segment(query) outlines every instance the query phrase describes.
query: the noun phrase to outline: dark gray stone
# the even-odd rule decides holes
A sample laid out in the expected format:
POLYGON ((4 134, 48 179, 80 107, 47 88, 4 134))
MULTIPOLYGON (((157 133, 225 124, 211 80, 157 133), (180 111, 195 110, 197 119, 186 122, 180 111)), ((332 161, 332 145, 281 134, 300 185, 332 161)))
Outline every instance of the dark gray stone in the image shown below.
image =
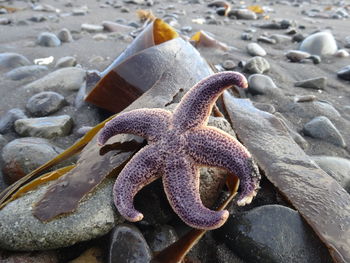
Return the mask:
POLYGON ((263 94, 265 95, 274 93, 278 91, 278 88, 270 77, 265 75, 259 74, 254 74, 248 77, 248 92, 249 92, 254 95, 259 95, 263 94))
POLYGON ((314 233, 304 222, 298 212, 286 207, 278 205, 266 205, 254 209, 242 214, 230 217, 225 225, 216 231, 217 236, 226 243, 226 245, 247 262, 254 263, 288 263, 292 262, 305 263, 331 263, 332 261, 326 248, 314 233))
POLYGON ((174 228, 168 225, 163 225, 155 229, 150 234, 146 236, 146 238, 150 247, 153 252, 159 252, 165 248, 178 240, 178 236, 174 228))
POLYGON ((307 135, 317 139, 321 139, 329 142, 341 147, 346 147, 346 143, 345 143, 344 139, 339 131, 334 125, 327 117, 323 116, 320 116, 313 119, 304 125, 303 131, 305 135, 307 135))
POLYGON ((342 79, 345 80, 346 80, 350 81, 350 65, 347 66, 341 69, 337 72, 337 76, 342 79))
POLYGON ((241 39, 247 41, 249 41, 253 39, 253 35, 249 33, 245 32, 244 31, 241 35, 241 39))
POLYGON ((10 110, 0 118, 0 133, 5 133, 10 131, 13 127, 15 121, 19 119, 22 119, 27 118, 27 117, 24 112, 20 109, 16 108, 10 110))
POLYGON ((56 47, 61 45, 61 41, 60 40, 55 34, 48 32, 44 32, 40 34, 37 39, 37 44, 41 46, 48 47, 56 47))
POLYGON ((257 56, 248 60, 245 66, 244 67, 244 71, 251 73, 257 73, 262 74, 265 72, 269 71, 270 67, 270 66, 267 60, 261 57, 257 56))
POLYGON ((295 88, 296 87, 300 87, 314 89, 319 89, 323 90, 326 88, 327 84, 327 78, 325 77, 319 77, 317 78, 313 78, 300 81, 294 83, 295 88))
POLYGON ((65 43, 66 42, 72 42, 73 40, 73 38, 70 31, 68 29, 64 28, 62 29, 61 29, 57 35, 61 42, 65 43))
POLYGON ((18 67, 12 70, 5 74, 6 77, 12 80, 21 80, 25 78, 32 78, 37 77, 44 73, 48 71, 48 69, 46 66, 40 65, 28 65, 30 66, 26 66, 18 67))
POLYGON ((114 228, 111 234, 111 238, 109 246, 108 259, 108 263, 127 263, 131 262, 138 263, 143 263, 150 262, 152 257, 152 253, 145 239, 142 234, 135 226, 126 224, 121 224, 114 228))
POLYGON ((2 149, 7 143, 7 139, 1 134, 0 135, 0 150, 2 150, 2 149))
POLYGON ((63 96, 55 92, 51 92, 49 91, 47 92, 42 92, 35 95, 31 97, 28 101, 26 105, 27 110, 34 116, 41 117, 46 116, 59 110, 64 106, 65 102, 65 100, 63 96))
POLYGON ((6 69, 10 69, 22 66, 24 66, 32 64, 27 58, 22 55, 15 53, 0 53, 0 69, 4 68, 6 69))

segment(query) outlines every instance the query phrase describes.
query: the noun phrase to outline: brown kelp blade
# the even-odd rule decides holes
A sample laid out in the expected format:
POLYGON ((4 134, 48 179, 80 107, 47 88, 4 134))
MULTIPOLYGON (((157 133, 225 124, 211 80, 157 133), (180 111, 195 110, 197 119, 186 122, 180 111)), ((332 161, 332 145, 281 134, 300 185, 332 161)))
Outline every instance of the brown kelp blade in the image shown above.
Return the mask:
MULTIPOLYGON (((192 45, 180 38, 174 39, 147 49, 133 56, 122 64, 125 70, 133 71, 132 78, 142 78, 144 83, 150 84, 150 89, 144 93, 141 97, 132 103, 125 111, 141 108, 163 108, 173 102, 174 98, 180 97, 191 87, 198 81, 207 76, 212 74, 210 67, 193 47, 192 45), (150 75, 140 74, 145 71, 149 72, 150 75), (147 70, 143 67, 147 64, 147 70)), ((35 206, 33 212, 36 217, 44 221, 49 221, 59 215, 69 213, 75 210, 81 199, 96 188, 109 174, 116 175, 124 163, 135 153, 136 149, 131 150, 128 152, 120 152, 110 151, 102 154, 101 149, 97 144, 96 138, 93 138, 89 144, 84 148, 80 156, 76 167, 54 182, 48 189, 44 196, 35 206), (57 200, 61 200, 58 204, 57 200)), ((141 140, 134 136, 118 135, 109 139, 109 144, 113 144, 124 141, 141 140)))
MULTIPOLYGON (((157 254, 153 258, 151 262, 154 263, 175 263, 182 262, 187 254, 198 242, 207 231, 207 230, 192 229, 180 239, 157 254)), ((229 189, 230 193, 229 197, 223 202, 217 210, 218 211, 225 209, 230 203, 236 195, 238 190, 239 185, 239 181, 238 177, 232 175, 227 177, 227 185, 229 189)))
POLYGON ((143 66, 148 66, 147 61, 143 61, 142 52, 150 48, 178 37, 178 33, 171 27, 160 19, 156 19, 147 26, 127 48, 123 53, 114 60, 112 64, 101 73, 102 78, 100 80, 87 96, 85 100, 111 112, 117 113, 124 109, 132 102, 143 94, 147 90, 152 86, 150 84, 154 75, 153 72, 143 66), (138 76, 130 77, 135 73, 134 69, 129 67, 130 61, 134 62, 136 60, 132 57, 136 55, 138 59, 136 62, 143 63, 142 72, 136 72, 143 75, 143 77, 138 76), (149 77, 151 81, 146 81, 149 77))
MULTIPOLYGON (((57 156, 51 160, 36 169, 7 188, 0 194, 0 209, 5 206, 8 202, 14 200, 10 197, 16 194, 16 192, 22 187, 27 184, 34 179, 38 177, 41 173, 67 159, 80 152, 91 140, 96 134, 104 125, 104 124, 114 116, 113 116, 100 123, 93 128, 88 132, 78 141, 73 145, 57 156)), ((31 190, 31 187, 25 187, 26 191, 31 190)), ((46 182, 43 179, 41 182, 42 183, 46 182)), ((20 192, 23 194, 23 190, 20 192)), ((45 177, 45 175, 42 176, 45 177)))
POLYGON ((276 187, 291 203, 299 212, 329 249, 331 255, 335 262, 350 262, 350 196, 335 180, 313 163, 309 157, 294 141, 278 118, 266 112, 261 111, 255 108, 249 100, 239 99, 235 98, 226 91, 224 94, 224 101, 227 112, 238 137, 252 154, 260 167, 264 172, 266 176, 276 187))

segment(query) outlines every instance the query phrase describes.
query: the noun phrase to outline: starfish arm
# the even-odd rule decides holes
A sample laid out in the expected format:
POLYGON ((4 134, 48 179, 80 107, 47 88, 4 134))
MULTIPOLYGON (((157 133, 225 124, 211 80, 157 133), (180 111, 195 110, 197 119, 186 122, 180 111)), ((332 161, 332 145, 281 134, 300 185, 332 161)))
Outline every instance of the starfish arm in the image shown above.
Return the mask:
POLYGON ((158 171, 162 163, 159 156, 159 153, 155 145, 149 145, 140 150, 126 165, 120 173, 116 180, 113 190, 114 202, 117 209, 122 216, 128 220, 134 222, 142 220, 143 216, 142 214, 134 208, 133 201, 134 196, 145 186, 160 177, 158 171))
POLYGON ((219 227, 224 224, 229 215, 228 211, 225 210, 221 211, 214 211, 207 208, 202 204, 199 193, 199 169, 184 158, 179 158, 174 156, 166 160, 165 169, 163 180, 164 189, 169 202, 173 209, 185 223, 195 228, 202 229, 214 229, 219 227))
POLYGON ((171 116, 171 112, 161 109, 138 109, 118 115, 114 118, 106 123, 104 127, 98 136, 98 143, 103 146, 111 136, 123 133, 128 133, 140 136, 145 138, 151 141, 156 141, 162 133, 164 131, 165 131, 169 124, 171 116))
POLYGON ((215 102, 224 90, 230 86, 235 85, 241 88, 247 88, 248 86, 246 78, 242 74, 237 72, 228 71, 214 74, 202 80, 189 90, 178 105, 174 112, 173 121, 173 125, 181 131, 185 131, 191 128, 205 124, 206 124, 212 108, 215 102))
POLYGON ((186 133, 188 144, 188 154, 198 163, 204 165, 220 167, 226 169, 240 178, 240 192, 237 203, 239 205, 249 204, 256 194, 259 187, 260 175, 257 167, 253 161, 251 155, 243 145, 227 133, 213 127, 207 127, 189 131, 186 133))

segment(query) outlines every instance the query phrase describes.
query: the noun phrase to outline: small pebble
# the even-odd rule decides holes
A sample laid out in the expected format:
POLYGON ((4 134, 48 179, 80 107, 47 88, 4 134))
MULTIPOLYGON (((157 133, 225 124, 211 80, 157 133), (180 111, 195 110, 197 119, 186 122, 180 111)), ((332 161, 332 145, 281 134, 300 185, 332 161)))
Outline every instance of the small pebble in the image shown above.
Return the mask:
POLYGON ((97 41, 101 41, 109 39, 107 38, 109 37, 105 34, 100 33, 102 34, 97 34, 93 36, 93 39, 97 41))
POLYGON ((309 102, 317 100, 317 97, 314 95, 304 95, 300 96, 297 96, 294 98, 294 102, 309 102))
POLYGON ((337 76, 342 79, 345 80, 346 80, 350 81, 350 65, 346 66, 341 69, 337 72, 337 76))
POLYGON ((0 18, 0 25, 7 25, 11 23, 11 20, 7 18, 0 18))
POLYGON ((306 52, 297 50, 290 50, 285 54, 288 59, 292 62, 301 62, 301 61, 310 57, 310 54, 306 52))
POLYGON ((265 56, 266 54, 266 52, 259 44, 255 43, 249 43, 246 47, 248 54, 252 56, 265 56))
POLYGON ((323 90, 326 88, 327 84, 327 78, 325 77, 319 77, 317 78, 313 78, 300 81, 294 83, 295 88, 296 87, 300 87, 314 89, 319 89, 323 90))
POLYGON ((249 33, 245 32, 244 31, 241 35, 241 39, 247 41, 249 41, 253 39, 253 35, 249 33))
POLYGON ((30 65, 28 66, 24 66, 16 68, 10 71, 5 74, 6 77, 12 80, 21 80, 27 78, 34 78, 39 76, 48 71, 48 69, 46 66, 38 65, 30 65))
POLYGON ((44 32, 40 34, 37 39, 37 44, 41 46, 50 47, 56 47, 61 45, 61 41, 60 40, 55 34, 48 32, 44 32))
POLYGON ((270 77, 265 75, 259 74, 254 74, 248 77, 248 92, 249 92, 254 95, 269 94, 276 92, 278 88, 270 77))
POLYGON ((278 42, 274 39, 269 37, 263 36, 259 36, 257 39, 258 42, 261 42, 269 44, 275 44, 278 42))
POLYGON ((64 57, 63 57, 57 60, 55 67, 56 68, 71 67, 75 67, 77 65, 77 61, 75 57, 70 56, 66 56, 64 57))
POLYGON ((345 57, 349 57, 349 52, 344 49, 339 49, 335 54, 335 56, 344 58, 345 57))
POLYGON ((88 24, 82 24, 81 27, 81 29, 90 33, 98 33, 103 31, 104 27, 100 25, 88 24))
POLYGON ((55 92, 51 92, 50 91, 46 92, 41 92, 31 97, 28 101, 26 105, 26 109, 34 116, 41 117, 46 116, 59 110, 64 106, 65 102, 65 100, 63 96, 55 92))
POLYGON ((235 61, 230 60, 226 60, 222 63, 222 67, 227 70, 233 70, 236 66, 234 62, 235 61))
POLYGON ((257 56, 248 60, 245 66, 244 67, 244 71, 251 73, 257 73, 261 74, 270 70, 270 66, 267 60, 261 57, 257 56))
POLYGON ((30 21, 38 23, 41 22, 45 21, 48 19, 44 16, 39 14, 40 15, 35 15, 28 19, 30 21))
POLYGON ((257 15, 252 11, 247 9, 234 9, 230 11, 229 11, 227 15, 230 18, 236 19, 251 20, 255 20, 257 19, 257 15))
POLYGON ((0 133, 5 133, 10 131, 13 127, 15 121, 19 119, 27 118, 27 117, 24 112, 21 109, 15 108, 8 111, 8 112, 1 116, 0 121, 0 133))
POLYGON ((58 38, 62 41, 60 42, 72 42, 73 40, 73 38, 70 31, 68 29, 64 28, 60 30, 58 34, 58 38))

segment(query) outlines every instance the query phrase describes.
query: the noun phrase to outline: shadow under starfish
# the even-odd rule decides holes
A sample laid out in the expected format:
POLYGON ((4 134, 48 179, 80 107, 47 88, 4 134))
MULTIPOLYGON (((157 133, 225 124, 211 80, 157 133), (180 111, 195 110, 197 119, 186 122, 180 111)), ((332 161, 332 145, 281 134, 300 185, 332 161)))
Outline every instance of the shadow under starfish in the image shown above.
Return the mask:
POLYGON ((247 149, 233 137, 226 133, 213 127, 206 126, 210 113, 215 102, 225 89, 233 85, 243 88, 247 88, 247 80, 242 74, 235 72, 221 72, 208 77, 196 84, 183 98, 173 113, 162 109, 140 109, 121 114, 108 122, 99 134, 98 141, 100 145, 104 145, 110 137, 122 133, 128 133, 141 136, 147 139, 148 145, 138 152, 127 164, 117 178, 113 191, 115 204, 120 214, 130 221, 134 222, 142 219, 143 215, 133 207, 133 198, 141 188, 162 176, 164 188, 169 202, 173 209, 186 224, 198 229, 214 229, 220 227, 226 220, 229 214, 227 210, 219 211, 214 211, 207 208, 202 204, 199 193, 199 167, 204 165, 224 168, 238 176, 240 180, 240 191, 237 204, 242 205, 249 204, 256 194, 259 187, 260 176, 256 165, 247 149))

